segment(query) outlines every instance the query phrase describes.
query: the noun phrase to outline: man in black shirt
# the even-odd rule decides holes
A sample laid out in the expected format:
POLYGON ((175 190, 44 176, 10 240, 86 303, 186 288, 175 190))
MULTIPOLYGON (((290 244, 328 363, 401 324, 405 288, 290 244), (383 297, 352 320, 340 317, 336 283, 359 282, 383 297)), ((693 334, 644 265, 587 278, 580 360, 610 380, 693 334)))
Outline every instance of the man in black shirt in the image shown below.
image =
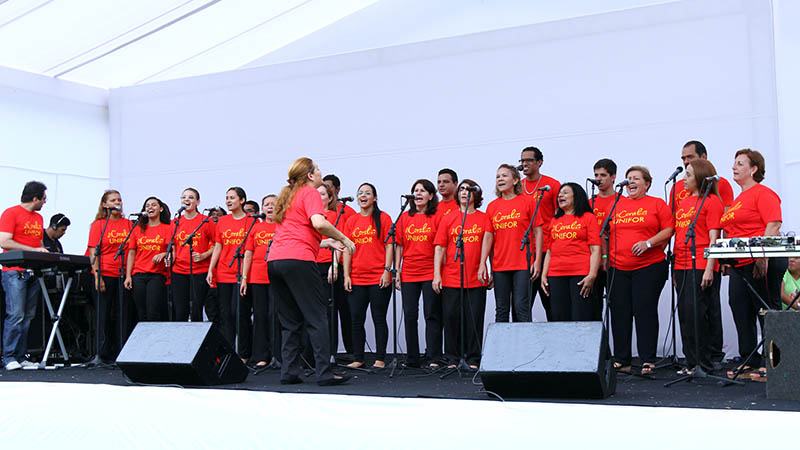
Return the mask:
POLYGON ((69 219, 62 213, 58 213, 51 217, 49 225, 45 231, 42 239, 44 246, 49 252, 56 253, 63 253, 63 248, 59 240, 66 232, 67 228, 71 223, 69 219))

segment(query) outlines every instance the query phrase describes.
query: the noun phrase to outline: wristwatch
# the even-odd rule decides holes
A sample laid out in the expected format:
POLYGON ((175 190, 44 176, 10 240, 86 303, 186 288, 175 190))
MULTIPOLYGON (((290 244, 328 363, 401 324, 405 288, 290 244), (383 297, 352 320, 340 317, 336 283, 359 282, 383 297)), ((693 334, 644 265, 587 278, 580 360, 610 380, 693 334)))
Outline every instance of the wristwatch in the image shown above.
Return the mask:
POLYGON ((647 249, 651 249, 652 247, 652 246, 649 240, 647 240, 645 241, 647 249))

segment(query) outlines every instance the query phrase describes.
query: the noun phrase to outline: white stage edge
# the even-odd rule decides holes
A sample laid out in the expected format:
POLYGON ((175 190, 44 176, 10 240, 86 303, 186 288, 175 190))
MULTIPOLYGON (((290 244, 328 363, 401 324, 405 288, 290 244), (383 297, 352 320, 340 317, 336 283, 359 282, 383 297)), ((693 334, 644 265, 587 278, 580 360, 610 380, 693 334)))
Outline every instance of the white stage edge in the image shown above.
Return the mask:
POLYGON ((785 412, 618 406, 525 402, 400 398, 312 394, 294 394, 232 390, 49 383, 0 382, 2 404, 0 438, 3 448, 43 448, 50 445, 59 448, 310 448, 319 449, 342 448, 509 448, 521 445, 554 445, 558 448, 587 448, 598 449, 642 446, 648 449, 703 448, 772 448, 772 444, 793 442, 800 413, 785 412))

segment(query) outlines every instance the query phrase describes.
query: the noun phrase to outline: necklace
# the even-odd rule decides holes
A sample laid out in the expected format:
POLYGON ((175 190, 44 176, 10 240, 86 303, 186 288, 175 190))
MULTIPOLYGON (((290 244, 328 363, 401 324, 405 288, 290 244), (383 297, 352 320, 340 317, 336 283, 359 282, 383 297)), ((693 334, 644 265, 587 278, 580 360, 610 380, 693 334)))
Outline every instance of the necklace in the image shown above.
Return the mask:
POLYGON ((527 179, 523 179, 523 189, 526 195, 532 195, 536 193, 538 189, 540 183, 543 177, 541 174, 540 174, 535 187, 533 191, 529 192, 528 193, 527 186, 527 179))

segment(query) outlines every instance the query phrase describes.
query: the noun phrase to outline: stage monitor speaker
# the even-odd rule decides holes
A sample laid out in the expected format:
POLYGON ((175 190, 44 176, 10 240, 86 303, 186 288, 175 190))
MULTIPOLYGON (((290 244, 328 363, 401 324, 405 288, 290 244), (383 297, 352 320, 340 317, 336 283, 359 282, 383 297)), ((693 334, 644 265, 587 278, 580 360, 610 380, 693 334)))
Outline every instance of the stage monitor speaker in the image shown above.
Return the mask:
POLYGON ((765 318, 765 339, 767 378, 767 399, 780 399, 800 401, 800 342, 798 338, 800 334, 800 311, 767 311, 765 318))
POLYGON ((491 323, 487 332, 480 369, 480 375, 485 389, 503 397, 520 398, 606 398, 615 392, 616 376, 608 351, 607 341, 602 322, 551 322, 547 323, 491 323))
POLYGON ((248 374, 248 370, 230 345, 211 322, 140 322, 136 326, 119 354, 116 363, 125 375, 134 382, 150 384, 175 384, 185 386, 204 386, 239 383, 243 382, 248 374))

